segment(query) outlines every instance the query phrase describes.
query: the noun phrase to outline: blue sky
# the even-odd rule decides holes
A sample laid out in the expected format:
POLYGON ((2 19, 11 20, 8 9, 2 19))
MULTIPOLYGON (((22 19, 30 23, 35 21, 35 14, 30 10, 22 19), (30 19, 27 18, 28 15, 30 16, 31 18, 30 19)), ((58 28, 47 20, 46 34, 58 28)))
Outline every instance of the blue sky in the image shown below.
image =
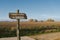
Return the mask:
POLYGON ((16 12, 17 8, 18 10, 19 8, 20 12, 26 13, 29 20, 31 17, 32 19, 45 20, 49 18, 55 19, 56 20, 60 20, 60 0, 0 0, 0 20, 10 20, 9 15, 8 17, 9 12, 16 12))

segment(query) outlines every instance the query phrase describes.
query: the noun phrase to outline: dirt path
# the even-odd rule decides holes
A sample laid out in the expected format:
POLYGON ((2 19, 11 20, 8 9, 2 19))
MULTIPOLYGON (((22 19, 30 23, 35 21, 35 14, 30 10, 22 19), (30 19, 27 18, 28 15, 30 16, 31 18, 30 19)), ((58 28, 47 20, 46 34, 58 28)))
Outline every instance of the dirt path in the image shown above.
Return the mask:
POLYGON ((51 33, 39 35, 31 36, 33 38, 40 40, 54 40, 58 38, 60 38, 60 32, 55 32, 57 33, 51 33))

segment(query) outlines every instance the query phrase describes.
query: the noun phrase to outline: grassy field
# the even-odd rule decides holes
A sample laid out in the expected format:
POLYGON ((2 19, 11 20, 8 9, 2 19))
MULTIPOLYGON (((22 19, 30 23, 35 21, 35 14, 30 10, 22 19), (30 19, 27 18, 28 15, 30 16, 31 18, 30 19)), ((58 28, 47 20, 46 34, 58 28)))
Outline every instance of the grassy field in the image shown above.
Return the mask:
MULTIPOLYGON (((19 35, 23 36, 27 36, 28 34, 28 36, 33 35, 41 34, 54 32, 60 32, 60 22, 20 22, 20 30, 21 28, 20 32, 21 34, 19 35)), ((15 26, 17 26, 17 22, 0 22, 0 38, 3 37, 12 37, 10 36, 15 37, 16 35, 16 31, 17 27, 15 26)))
MULTIPOLYGON (((60 40, 60 32, 54 32, 56 33, 51 33, 38 35, 30 36, 22 36, 21 40, 60 40)), ((17 37, 9 37, 7 38, 0 38, 0 40, 17 40, 17 37)))

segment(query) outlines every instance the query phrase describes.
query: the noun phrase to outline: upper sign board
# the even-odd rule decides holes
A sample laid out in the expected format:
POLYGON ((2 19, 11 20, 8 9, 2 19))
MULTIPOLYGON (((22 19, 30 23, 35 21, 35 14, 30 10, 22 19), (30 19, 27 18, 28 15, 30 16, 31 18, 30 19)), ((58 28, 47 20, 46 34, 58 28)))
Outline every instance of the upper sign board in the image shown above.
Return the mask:
POLYGON ((18 13, 20 14, 14 13, 9 13, 9 18, 14 19, 27 19, 27 17, 25 13, 18 13))

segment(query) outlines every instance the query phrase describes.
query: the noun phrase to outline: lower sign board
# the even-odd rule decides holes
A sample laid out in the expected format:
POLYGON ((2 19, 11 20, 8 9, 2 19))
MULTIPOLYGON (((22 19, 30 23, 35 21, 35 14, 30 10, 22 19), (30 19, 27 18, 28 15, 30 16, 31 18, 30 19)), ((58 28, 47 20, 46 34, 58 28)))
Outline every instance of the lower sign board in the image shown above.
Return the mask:
POLYGON ((14 19, 27 19, 27 17, 25 13, 18 13, 20 14, 14 13, 9 13, 9 18, 14 19))

